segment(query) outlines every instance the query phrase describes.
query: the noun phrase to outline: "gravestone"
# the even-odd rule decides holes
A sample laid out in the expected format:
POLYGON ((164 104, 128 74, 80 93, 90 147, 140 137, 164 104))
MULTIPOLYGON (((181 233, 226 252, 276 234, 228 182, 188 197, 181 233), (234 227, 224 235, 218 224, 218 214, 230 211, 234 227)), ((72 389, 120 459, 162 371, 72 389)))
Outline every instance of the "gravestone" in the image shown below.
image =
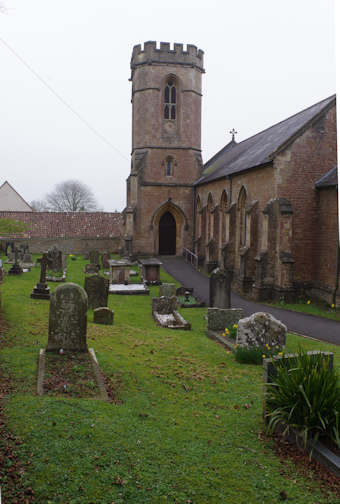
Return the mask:
POLYGON ((52 247, 52 248, 48 250, 48 256, 50 263, 49 269, 53 271, 54 272, 59 272, 63 270, 63 266, 62 251, 60 250, 55 246, 52 247))
POLYGON ((31 254, 29 253, 25 253, 23 257, 23 263, 26 264, 33 264, 33 262, 34 262, 31 254))
POLYGON ((84 270, 85 274, 95 274, 99 272, 99 268, 100 269, 98 264, 94 264, 90 263, 92 264, 86 264, 84 270))
POLYGON ((23 270, 19 264, 19 251, 16 247, 14 250, 14 256, 15 256, 13 265, 8 272, 8 274, 11 274, 18 275, 23 273, 23 270))
POLYGON ((14 252, 8 252, 7 255, 7 259, 8 257, 7 263, 14 263, 15 261, 15 256, 14 252))
POLYGON ((94 313, 93 322, 98 324, 111 325, 113 324, 114 316, 114 312, 107 307, 99 307, 95 309, 94 308, 94 313))
POLYGON ((88 260, 89 258, 89 254, 90 253, 87 252, 83 253, 83 258, 84 260, 88 260))
POLYGON ((162 296, 169 297, 176 296, 176 285, 171 283, 164 283, 160 286, 159 291, 159 297, 164 297, 162 296))
POLYGON ((211 274, 209 282, 209 303, 210 307, 220 308, 225 309, 230 308, 231 290, 230 279, 229 274, 216 267, 211 274))
POLYGON ((73 283, 67 283, 57 287, 51 295, 49 319, 49 326, 48 341, 46 351, 53 351, 58 352, 61 348, 65 351, 82 352, 87 352, 86 334, 87 330, 87 312, 88 304, 87 295, 84 289, 78 285, 73 283))
POLYGON ((100 257, 100 253, 98 251, 94 250, 89 252, 89 257, 90 263, 94 264, 98 264, 99 266, 100 257))
POLYGON ((102 268, 107 270, 111 267, 110 266, 109 262, 108 262, 110 258, 110 254, 109 253, 105 253, 103 254, 102 255, 102 268))
POLYGON ((152 311, 163 315, 172 313, 173 311, 177 310, 177 300, 176 296, 168 297, 163 296, 163 297, 156 298, 152 298, 152 311))
POLYGON ((108 298, 109 280, 105 278, 98 274, 85 277, 85 283, 84 287, 88 297, 88 308, 93 309, 100 307, 106 307, 108 302, 108 298))
POLYGON ((236 343, 241 346, 261 346, 268 345, 272 348, 278 348, 281 350, 285 345, 287 328, 284 324, 268 313, 261 312, 257 312, 246 318, 239 320, 237 334, 236 343))
POLYGON ((244 311, 240 308, 228 309, 212 308, 208 308, 207 315, 207 330, 214 331, 224 331, 224 329, 234 324, 238 324, 240 319, 242 319, 244 315, 244 311))
POLYGON ((41 264, 40 280, 35 287, 31 293, 30 297, 34 299, 50 299, 50 293, 49 288, 46 282, 46 273, 47 267, 49 267, 51 263, 47 253, 44 253, 42 257, 36 261, 41 264))

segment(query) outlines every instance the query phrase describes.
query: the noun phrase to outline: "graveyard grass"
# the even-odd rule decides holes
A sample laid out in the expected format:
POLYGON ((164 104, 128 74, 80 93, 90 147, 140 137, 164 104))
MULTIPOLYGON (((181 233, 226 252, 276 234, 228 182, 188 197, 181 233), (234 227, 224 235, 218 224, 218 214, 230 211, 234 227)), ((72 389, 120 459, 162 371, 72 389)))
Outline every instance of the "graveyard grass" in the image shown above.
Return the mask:
MULTIPOLYGON (((262 408, 263 387, 261 366, 238 364, 231 353, 205 336, 205 308, 182 309, 181 313, 192 325, 192 331, 174 331, 156 326, 151 315, 151 298, 158 293, 158 287, 151 287, 149 296, 109 296, 109 307, 115 310, 115 324, 111 326, 93 325, 93 311, 88 312, 88 346, 94 348, 100 365, 114 387, 116 401, 108 404, 99 400, 36 395, 37 361, 39 349, 47 345, 49 301, 30 299, 29 295, 39 277, 39 268, 33 268, 31 272, 17 277, 6 276, 1 288, 3 295, 2 312, 9 325, 0 347, 0 360, 3 372, 11 376, 15 389, 6 402, 6 420, 8 429, 23 440, 17 447, 18 456, 29 462, 22 477, 23 484, 34 489, 36 502, 44 504, 179 503, 205 504, 238 503, 281 503, 280 492, 285 492, 290 502, 305 504, 338 503, 336 495, 321 490, 320 483, 312 474, 300 472, 290 460, 282 462, 275 456, 272 440, 263 435, 262 408)), ((335 365, 339 368, 340 348, 289 334, 286 349, 295 352, 300 344, 305 349, 330 350, 336 352, 335 365)), ((84 285, 84 260, 68 260, 67 280, 84 285)), ((162 271, 162 281, 173 281, 162 271)), ((6 485, 3 481, 2 493, 5 500, 6 485)), ((58 285, 50 283, 52 290, 58 285)))

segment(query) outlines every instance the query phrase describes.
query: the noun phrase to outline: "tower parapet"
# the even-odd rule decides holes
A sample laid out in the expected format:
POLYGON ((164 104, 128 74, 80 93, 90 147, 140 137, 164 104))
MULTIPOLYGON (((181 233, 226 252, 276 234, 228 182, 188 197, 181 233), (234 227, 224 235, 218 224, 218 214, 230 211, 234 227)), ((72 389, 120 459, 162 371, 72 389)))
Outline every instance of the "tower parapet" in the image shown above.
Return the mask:
POLYGON ((174 49, 170 49, 170 43, 166 42, 160 42, 160 48, 158 49, 155 41, 149 41, 144 43, 144 47, 142 50, 142 45, 140 44, 134 46, 131 60, 131 69, 132 71, 137 67, 141 65, 151 64, 162 65, 182 65, 195 67, 204 73, 203 62, 203 58, 204 52, 196 47, 195 45, 188 44, 186 52, 182 43, 174 43, 174 49))

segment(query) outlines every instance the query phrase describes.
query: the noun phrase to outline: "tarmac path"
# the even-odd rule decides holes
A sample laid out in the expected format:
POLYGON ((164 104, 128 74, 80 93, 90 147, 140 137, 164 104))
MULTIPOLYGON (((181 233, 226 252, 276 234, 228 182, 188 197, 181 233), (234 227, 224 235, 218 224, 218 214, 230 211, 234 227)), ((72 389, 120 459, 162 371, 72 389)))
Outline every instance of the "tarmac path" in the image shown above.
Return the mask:
MULTIPOLYGON (((243 308, 245 315, 248 316, 255 312, 267 312, 271 314, 286 325, 289 331, 334 344, 340 345, 340 322, 329 319, 273 307, 241 298, 238 294, 232 293, 231 298, 231 307, 243 308)), ((181 257, 169 256, 160 256, 159 259, 163 264, 164 269, 185 287, 194 287, 194 292, 208 307, 209 299, 209 278, 197 271, 181 257)))

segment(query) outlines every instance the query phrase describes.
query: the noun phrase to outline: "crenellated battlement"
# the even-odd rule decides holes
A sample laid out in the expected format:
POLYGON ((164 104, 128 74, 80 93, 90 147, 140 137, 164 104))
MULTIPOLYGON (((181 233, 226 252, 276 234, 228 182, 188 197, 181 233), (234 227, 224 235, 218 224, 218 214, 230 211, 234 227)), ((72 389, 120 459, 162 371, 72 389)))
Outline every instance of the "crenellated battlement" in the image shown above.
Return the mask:
POLYGON ((131 69, 134 69, 140 65, 151 64, 166 64, 185 65, 194 66, 204 73, 203 62, 203 57, 204 53, 201 49, 197 49, 195 45, 187 44, 187 50, 184 50, 183 44, 179 43, 175 43, 173 49, 170 48, 170 43, 166 42, 160 42, 160 46, 158 49, 156 41, 148 41, 144 43, 144 47, 140 44, 134 46, 131 61, 131 69))

